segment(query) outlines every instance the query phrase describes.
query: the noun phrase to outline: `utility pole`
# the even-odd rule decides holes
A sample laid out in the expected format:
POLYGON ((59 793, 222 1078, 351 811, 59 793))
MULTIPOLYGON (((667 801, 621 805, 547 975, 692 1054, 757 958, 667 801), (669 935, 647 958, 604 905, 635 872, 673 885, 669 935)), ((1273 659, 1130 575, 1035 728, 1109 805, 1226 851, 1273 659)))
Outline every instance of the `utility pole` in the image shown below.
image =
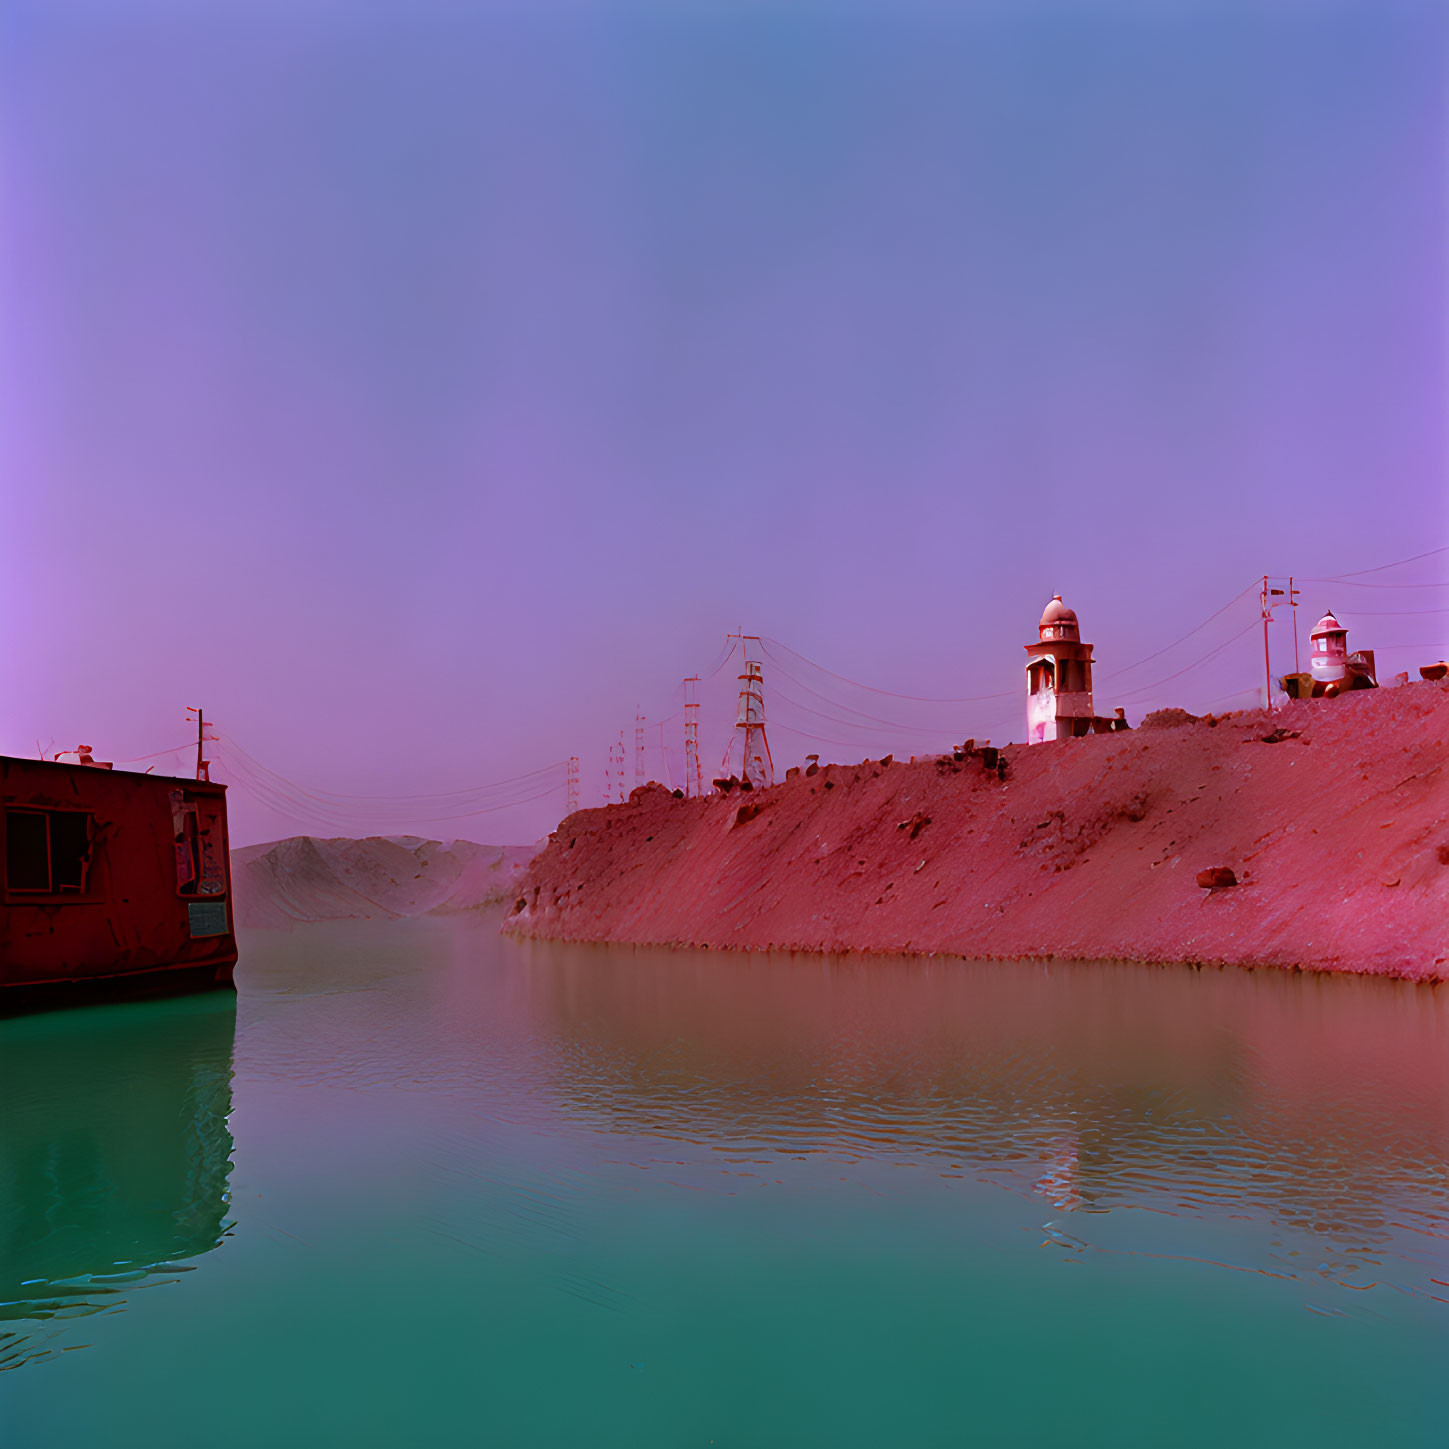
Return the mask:
POLYGON ((205 726, 203 709, 199 707, 187 707, 187 714, 195 713, 197 717, 197 746, 196 777, 198 781, 209 781, 209 761, 204 758, 203 753, 204 730, 205 726))
POLYGON ((1263 627, 1264 666, 1265 670, 1265 709, 1272 709, 1272 686, 1269 649, 1269 625, 1271 621, 1272 598, 1284 596, 1284 590, 1270 588, 1268 576, 1263 576, 1260 594, 1260 603, 1263 627))
POLYGON ((701 681, 699 675, 684 678, 684 733, 685 771, 684 792, 686 796, 702 796, 703 792, 699 748, 699 702, 697 696, 697 688, 701 681))
POLYGON ((1289 576, 1288 600, 1293 612, 1293 625, 1294 647, 1295 673, 1300 672, 1299 658, 1298 621, 1297 609, 1298 605, 1298 592, 1295 587, 1293 576, 1289 576))
POLYGON ((577 811, 579 796, 579 757, 570 757, 567 764, 566 783, 566 815, 570 815, 577 811))

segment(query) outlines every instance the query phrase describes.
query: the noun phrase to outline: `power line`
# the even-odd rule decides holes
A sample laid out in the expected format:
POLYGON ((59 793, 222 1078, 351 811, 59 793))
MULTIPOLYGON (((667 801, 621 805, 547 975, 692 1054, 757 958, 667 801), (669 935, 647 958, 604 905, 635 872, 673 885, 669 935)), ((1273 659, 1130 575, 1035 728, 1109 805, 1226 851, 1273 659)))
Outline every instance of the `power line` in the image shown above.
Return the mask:
POLYGON ((1098 682, 1118 678, 1169 651, 1193 636, 1230 609, 1259 586, 1258 580, 1254 580, 1251 584, 1192 629, 1177 639, 1132 664, 1106 674, 1097 676, 1098 682))
POLYGON ((883 721, 864 723, 823 713, 797 701, 772 684, 771 689, 771 701, 783 701, 793 708, 823 720, 832 725, 858 729, 876 735, 886 732, 902 732, 939 737, 950 733, 949 727, 910 726, 883 721))
POLYGON ((712 678, 722 670, 733 655, 740 642, 739 635, 726 635, 724 649, 710 668, 700 678, 707 680, 712 678))
MULTIPOLYGON (((337 820, 380 820, 388 814, 387 810, 342 806, 316 797, 302 787, 292 786, 287 782, 277 783, 278 777, 268 778, 269 772, 254 768, 233 756, 223 748, 228 767, 241 779, 256 785, 274 798, 291 802, 316 813, 328 815, 337 820)), ((548 783, 546 777, 514 787, 505 797, 494 797, 476 807, 480 812, 496 805, 504 808, 541 790, 546 792, 556 788, 556 782, 548 783)), ((442 815, 430 815, 428 805, 417 805, 398 813, 400 818, 449 818, 442 815)), ((471 804, 462 814, 474 813, 471 804)), ((452 802, 461 805, 467 802, 452 802)))
MULTIPOLYGON (((848 749, 866 749, 873 742, 864 738, 847 740, 820 733, 816 730, 789 723, 776 712, 772 717, 774 727, 805 739, 839 746, 848 749)), ((976 727, 993 733, 1000 729, 1009 728, 1015 714, 1007 716, 999 716, 976 727)), ((944 745, 953 739, 952 733, 944 728, 936 733, 944 745)), ((778 696, 778 691, 772 690, 772 696, 778 696)), ((850 723, 847 721, 835 721, 834 723, 850 723)))
POLYGON ((232 736, 221 737, 226 745, 237 752, 257 769, 310 797, 347 806, 355 803, 363 805, 382 804, 408 805, 431 800, 452 800, 496 790, 506 786, 525 782, 563 767, 566 762, 561 760, 520 775, 482 785, 451 791, 412 795, 371 796, 341 794, 302 786, 272 770, 247 752, 232 736))
MULTIPOLYGON (((135 757, 125 757, 118 759, 116 763, 134 763, 191 750, 195 747, 195 741, 191 740, 181 745, 135 757)), ((214 740, 215 736, 208 736, 207 740, 214 740)))
MULTIPOLYGON (((221 756, 242 787, 279 813, 301 820, 324 818, 345 827, 365 821, 438 821, 464 819, 533 803, 567 787, 567 762, 562 760, 512 777, 454 790, 401 795, 358 795, 308 788, 269 768, 229 737, 219 740, 221 756)), ((815 709, 772 686, 772 697, 792 710, 835 727, 875 736, 895 732, 922 737, 948 738, 952 728, 882 718, 820 691, 787 667, 788 659, 853 689, 914 704, 953 707, 1015 698, 1016 689, 966 697, 925 697, 870 685, 833 671, 777 639, 761 637, 760 646, 782 677, 826 707, 815 709)), ((1300 576, 1300 582, 1368 589, 1413 590, 1449 588, 1449 582, 1366 582, 1363 578, 1449 553, 1447 545, 1402 560, 1334 576, 1300 576)), ((1178 648, 1227 613, 1259 585, 1254 582, 1184 634, 1125 667, 1097 677, 1100 684, 1118 679, 1178 648)), ((1170 683, 1216 657, 1255 627, 1256 621, 1172 674, 1119 696, 1131 700, 1170 683)), ((722 650, 698 683, 715 678, 728 664, 741 644, 739 635, 726 635, 722 650)), ((1449 606, 1418 609, 1352 611, 1364 617, 1417 617, 1449 614, 1449 606)), ((779 720, 776 727, 803 738, 854 749, 862 743, 837 739, 779 720)), ((189 743, 120 761, 133 764, 189 750, 189 743)), ((679 708, 655 723, 661 728, 661 756, 670 769, 662 728, 688 712, 679 708)), ((1438 649, 1438 644, 1377 645, 1379 651, 1438 649)))
POLYGON ((808 730, 803 730, 782 722, 778 722, 773 726, 777 729, 816 743, 832 744, 848 749, 862 749, 867 743, 859 740, 849 741, 837 739, 808 730))
POLYGON ((1130 699, 1138 695, 1146 693, 1187 673, 1212 658, 1256 628, 1260 621, 1254 618, 1244 629, 1196 660, 1170 675, 1152 683, 1115 696, 1122 699, 1130 699))
POLYGON ((1296 581, 1300 583, 1309 582, 1344 587, 1381 590, 1395 590, 1441 589, 1449 588, 1449 580, 1440 582, 1390 583, 1366 583, 1347 578, 1323 578, 1311 576, 1296 576, 1296 581))
MULTIPOLYGON (((857 715, 871 723, 888 727, 909 730, 919 727, 877 717, 848 705, 821 693, 777 664, 776 667, 779 674, 817 699, 847 713, 857 715)), ((779 694, 779 690, 772 688, 772 693, 779 694)), ((802 709, 806 706, 796 705, 802 709)))
POLYGON ((953 698, 937 698, 919 697, 879 688, 850 679, 824 667, 779 641, 763 636, 761 642, 763 650, 774 658, 770 645, 774 644, 804 663, 842 682, 875 694, 922 703, 949 705, 980 702, 1016 696, 1015 690, 980 696, 953 698))
POLYGON ((376 824, 402 824, 416 820, 441 821, 462 819, 530 803, 564 786, 563 763, 471 791, 421 796, 351 797, 315 792, 271 770, 228 737, 221 741, 220 758, 247 792, 291 819, 316 820, 345 828, 376 824))
POLYGON ((397 825, 417 821, 437 823, 471 818, 532 803, 555 793, 566 785, 562 777, 550 783, 539 781, 535 788, 522 790, 510 798, 457 811, 419 809, 391 820, 385 819, 383 813, 346 812, 309 799, 304 795, 291 795, 268 782, 264 776, 248 769, 237 759, 230 756, 223 747, 218 757, 240 786, 260 802, 285 817, 304 824, 316 822, 340 828, 357 828, 368 824, 397 825))
POLYGON ((1405 559, 1367 569, 1350 571, 1326 580, 1320 579, 1313 581, 1322 582, 1340 582, 1367 574, 1381 572, 1449 552, 1449 545, 1445 545, 1405 559))
MULTIPOLYGON (((785 677, 819 698, 867 718, 875 718, 820 694, 784 668, 769 646, 774 644, 817 670, 854 687, 893 698, 928 704, 950 704, 978 703, 1015 697, 1017 691, 1013 690, 980 696, 956 698, 933 698, 916 696, 878 688, 848 678, 824 667, 777 640, 765 638, 761 645, 770 654, 785 677)), ((1170 651, 1191 638, 1239 602, 1260 585, 1255 580, 1199 624, 1174 640, 1131 664, 1097 677, 1102 682, 1119 678, 1170 651)), ((918 727, 882 721, 900 729, 914 729, 918 727)))
POLYGON ((1435 615, 1449 613, 1449 607, 1438 607, 1429 609, 1409 610, 1357 610, 1345 611, 1345 614, 1353 618, 1366 617, 1399 617, 1435 615))

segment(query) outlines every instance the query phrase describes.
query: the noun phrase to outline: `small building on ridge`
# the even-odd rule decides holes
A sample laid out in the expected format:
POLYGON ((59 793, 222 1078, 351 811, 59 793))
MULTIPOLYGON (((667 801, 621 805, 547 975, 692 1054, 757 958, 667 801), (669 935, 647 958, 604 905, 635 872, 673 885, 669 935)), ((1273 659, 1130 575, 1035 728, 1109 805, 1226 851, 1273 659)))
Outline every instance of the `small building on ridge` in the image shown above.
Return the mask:
POLYGON ((1310 635, 1310 672, 1314 682, 1325 684, 1343 680, 1348 671, 1347 629, 1339 623, 1331 610, 1317 622, 1310 635))
POLYGON ((1034 744, 1093 733, 1092 668, 1092 645, 1082 643, 1077 615, 1064 604, 1060 595, 1054 595, 1039 619, 1039 641, 1024 646, 1029 657, 1026 664, 1028 744, 1034 744))

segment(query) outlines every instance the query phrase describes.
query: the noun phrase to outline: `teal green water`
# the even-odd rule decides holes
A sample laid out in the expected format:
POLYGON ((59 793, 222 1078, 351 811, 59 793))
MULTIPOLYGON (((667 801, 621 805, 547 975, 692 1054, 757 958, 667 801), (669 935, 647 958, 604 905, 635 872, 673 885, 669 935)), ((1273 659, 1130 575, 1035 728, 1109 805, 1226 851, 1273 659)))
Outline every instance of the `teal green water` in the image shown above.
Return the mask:
POLYGON ((1441 1445, 1449 1327, 1449 992, 1377 982, 1171 969, 815 959, 522 945, 498 938, 494 921, 314 927, 245 940, 238 993, 0 1021, 0 1443, 7 1449, 83 1446, 430 1446, 1441 1445))

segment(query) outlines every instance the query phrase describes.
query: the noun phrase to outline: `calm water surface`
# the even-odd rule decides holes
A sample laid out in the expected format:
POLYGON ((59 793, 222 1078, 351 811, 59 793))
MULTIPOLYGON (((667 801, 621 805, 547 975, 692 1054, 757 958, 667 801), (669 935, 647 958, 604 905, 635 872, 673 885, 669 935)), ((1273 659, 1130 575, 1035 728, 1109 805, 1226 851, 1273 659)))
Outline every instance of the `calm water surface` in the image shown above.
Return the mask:
POLYGON ((1449 992, 1374 982, 1168 969, 772 958, 511 944, 487 921, 323 926, 244 940, 238 994, 55 1014, 0 1022, 0 1443, 9 1449, 79 1446, 382 1446, 1443 1445, 1449 1322, 1449 992))

